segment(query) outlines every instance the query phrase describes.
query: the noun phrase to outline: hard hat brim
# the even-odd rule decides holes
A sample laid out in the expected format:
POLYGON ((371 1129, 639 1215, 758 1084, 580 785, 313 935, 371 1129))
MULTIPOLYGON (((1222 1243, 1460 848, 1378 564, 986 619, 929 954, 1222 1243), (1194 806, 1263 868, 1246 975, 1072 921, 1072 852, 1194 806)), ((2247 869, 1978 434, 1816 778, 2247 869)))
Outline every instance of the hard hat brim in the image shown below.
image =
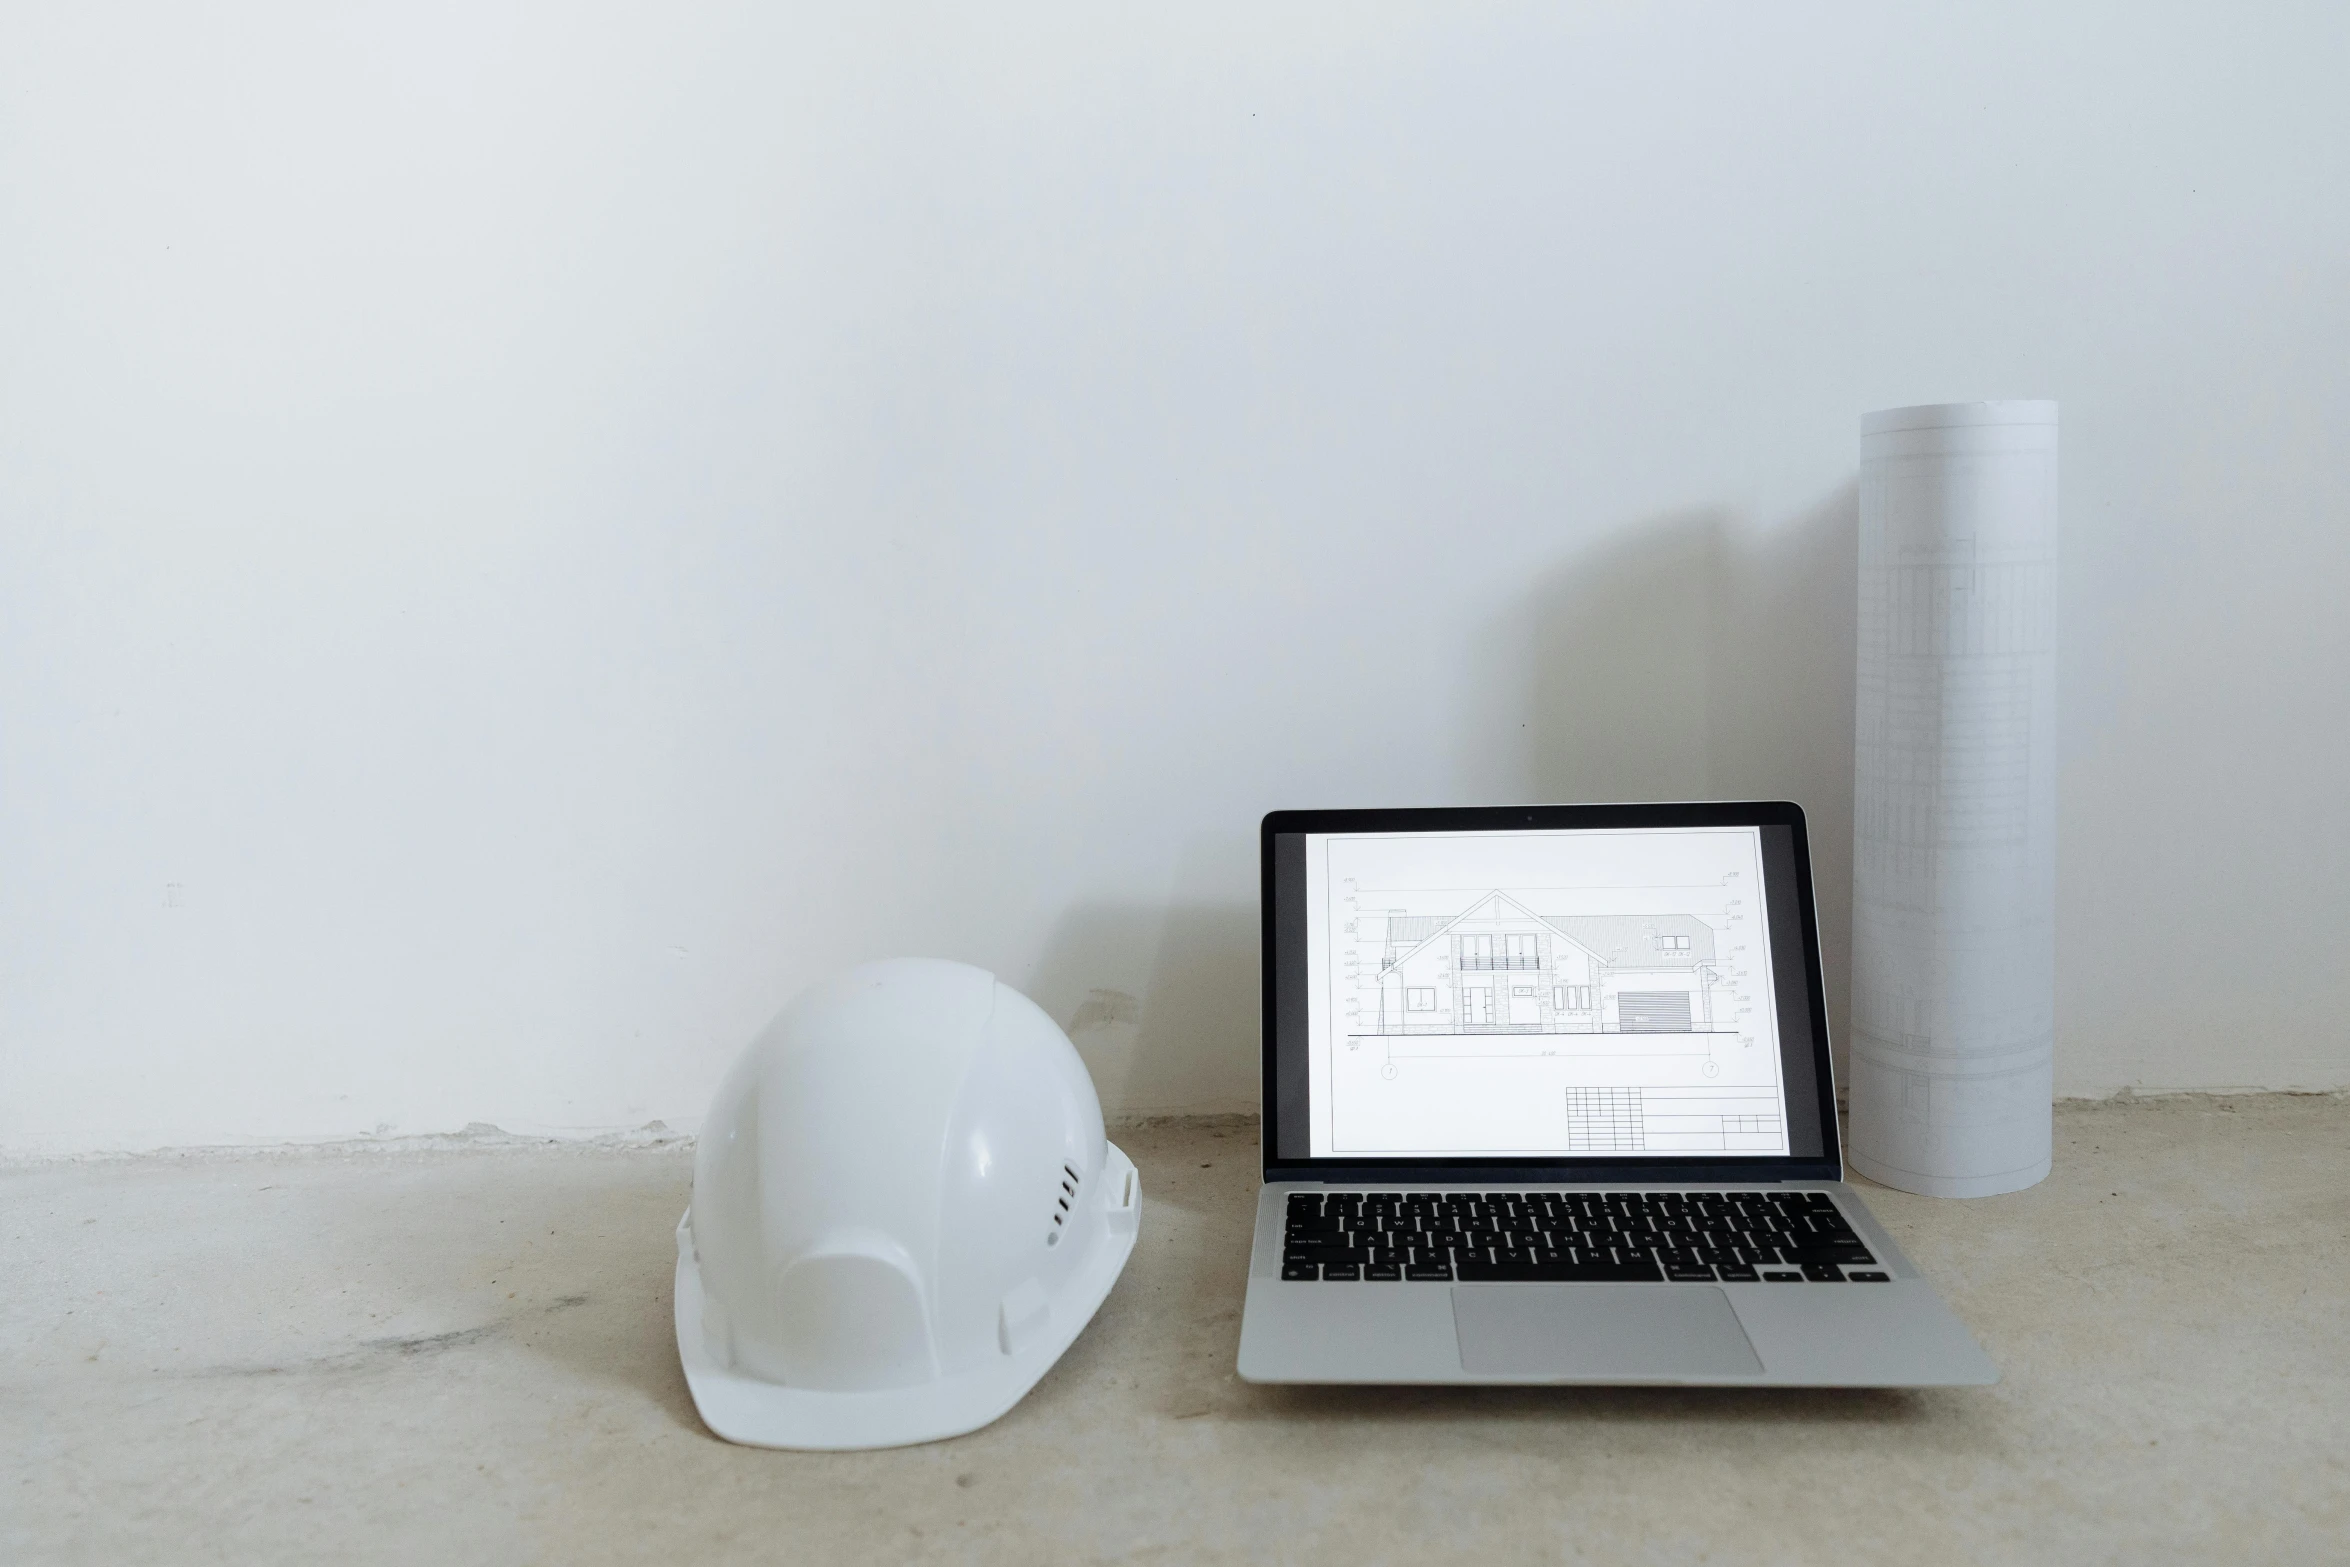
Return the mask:
POLYGON ((686 1218, 681 1222, 674 1295, 674 1321, 680 1359, 698 1414, 716 1435, 738 1444, 797 1450, 849 1450, 912 1445, 960 1435, 987 1425, 1009 1411, 1039 1381, 1089 1323, 1123 1270, 1135 1244, 1140 1195, 1133 1164, 1114 1144, 1108 1144, 1101 1185, 1112 1221, 1103 1227, 1091 1253, 1052 1299, 1048 1329, 994 1364, 928 1383, 871 1391, 833 1391, 790 1387, 745 1375, 715 1362, 703 1338, 703 1289, 686 1218))

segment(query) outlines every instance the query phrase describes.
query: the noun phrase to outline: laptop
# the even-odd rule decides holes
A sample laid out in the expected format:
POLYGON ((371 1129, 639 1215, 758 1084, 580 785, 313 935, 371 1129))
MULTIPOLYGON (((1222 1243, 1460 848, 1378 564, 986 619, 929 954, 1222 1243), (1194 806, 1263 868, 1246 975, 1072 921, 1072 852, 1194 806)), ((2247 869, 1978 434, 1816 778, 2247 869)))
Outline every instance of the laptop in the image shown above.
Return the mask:
POLYGON ((1263 819, 1263 1167, 1237 1368, 1245 1380, 1272 1383, 1574 1383, 1911 1387, 1995 1383, 1997 1369, 1843 1180, 1805 817, 1789 802, 1279 812, 1263 819))

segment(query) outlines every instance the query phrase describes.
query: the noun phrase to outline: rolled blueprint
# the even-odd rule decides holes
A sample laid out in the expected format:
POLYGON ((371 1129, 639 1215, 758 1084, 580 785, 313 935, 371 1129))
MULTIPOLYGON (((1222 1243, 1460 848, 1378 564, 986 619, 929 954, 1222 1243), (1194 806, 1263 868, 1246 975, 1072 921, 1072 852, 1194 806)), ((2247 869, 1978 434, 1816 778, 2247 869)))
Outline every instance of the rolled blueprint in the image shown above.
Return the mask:
POLYGON ((2049 1172, 2052 1128, 2054 853, 2054 626, 2057 559, 2057 406, 2049 401, 2005 401, 1889 409, 1864 418, 1860 488, 1850 1161, 1865 1176, 1904 1190, 1940 1196, 1985 1196, 2032 1186, 2049 1172))

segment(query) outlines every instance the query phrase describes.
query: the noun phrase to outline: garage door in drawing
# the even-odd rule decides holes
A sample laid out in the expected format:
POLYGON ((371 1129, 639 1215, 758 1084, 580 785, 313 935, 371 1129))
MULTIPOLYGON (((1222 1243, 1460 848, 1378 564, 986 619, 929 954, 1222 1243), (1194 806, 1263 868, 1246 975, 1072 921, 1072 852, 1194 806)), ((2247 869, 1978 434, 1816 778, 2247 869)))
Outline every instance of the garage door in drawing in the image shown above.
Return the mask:
POLYGON ((1654 992, 1627 992, 1619 994, 1619 1024, 1623 1032, 1692 1032, 1691 995, 1686 991, 1654 992))

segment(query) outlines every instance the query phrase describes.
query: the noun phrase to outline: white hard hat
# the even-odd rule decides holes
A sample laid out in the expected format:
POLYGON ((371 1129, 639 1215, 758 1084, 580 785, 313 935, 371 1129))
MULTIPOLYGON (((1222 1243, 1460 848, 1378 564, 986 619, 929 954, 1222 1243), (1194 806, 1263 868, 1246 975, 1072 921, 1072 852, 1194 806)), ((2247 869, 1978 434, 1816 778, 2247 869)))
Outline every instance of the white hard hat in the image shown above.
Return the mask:
POLYGON ((996 1420, 1030 1389, 1090 1320, 1133 1251, 1141 1196, 1133 1164, 1105 1139, 1099 1103, 1084 1065, 1062 1031, 1033 1003, 980 968, 909 958, 863 965, 804 993, 755 1039, 721 1086, 699 1140, 691 1208, 679 1226, 674 1320, 685 1376, 704 1422, 727 1440, 771 1447, 839 1449, 902 1445, 960 1434, 996 1420))

